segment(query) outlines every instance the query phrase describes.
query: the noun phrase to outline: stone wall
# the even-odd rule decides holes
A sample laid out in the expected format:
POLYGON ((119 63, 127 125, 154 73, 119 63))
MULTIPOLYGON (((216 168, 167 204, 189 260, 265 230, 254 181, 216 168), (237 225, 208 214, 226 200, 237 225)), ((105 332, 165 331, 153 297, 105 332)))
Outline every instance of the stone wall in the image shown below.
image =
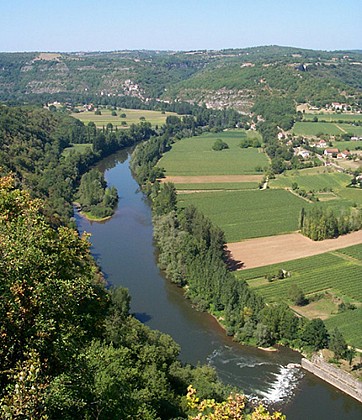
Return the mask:
POLYGON ((313 355, 311 361, 303 358, 301 362, 301 366, 308 371, 312 373, 349 395, 356 399, 360 402, 362 402, 362 383, 355 379, 349 374, 335 367, 330 364, 325 362, 322 358, 317 355, 313 355))

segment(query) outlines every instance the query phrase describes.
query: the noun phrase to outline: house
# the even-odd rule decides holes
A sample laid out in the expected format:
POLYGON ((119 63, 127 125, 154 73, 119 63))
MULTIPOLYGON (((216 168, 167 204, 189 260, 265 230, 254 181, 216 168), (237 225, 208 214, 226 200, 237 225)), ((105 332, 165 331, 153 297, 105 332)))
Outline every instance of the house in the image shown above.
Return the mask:
POLYGON ((283 132, 279 132, 278 135, 278 139, 280 140, 285 138, 283 137, 285 137, 283 132))
POLYGON ((302 151, 299 151, 298 155, 302 157, 304 158, 302 159, 307 159, 310 155, 310 153, 309 152, 305 150, 300 150, 302 151))
POLYGON ((348 158, 346 157, 350 156, 351 153, 347 150, 344 151, 340 153, 340 154, 342 158, 348 158))
POLYGON ((328 148, 330 149, 325 149, 324 151, 324 155, 326 156, 333 157, 333 155, 337 155, 339 153, 339 149, 335 148, 328 148))
POLYGON ((327 142, 325 140, 321 139, 320 141, 315 144, 315 147, 322 148, 326 148, 327 146, 327 142))

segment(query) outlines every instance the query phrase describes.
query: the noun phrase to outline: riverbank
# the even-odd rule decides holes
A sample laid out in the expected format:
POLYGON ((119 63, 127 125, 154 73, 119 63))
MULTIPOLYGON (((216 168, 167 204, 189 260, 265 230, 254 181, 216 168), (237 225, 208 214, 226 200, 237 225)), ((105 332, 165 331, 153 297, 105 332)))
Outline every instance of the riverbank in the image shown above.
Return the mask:
POLYGON ((78 210, 78 214, 82 217, 89 221, 94 222, 103 222, 109 220, 113 217, 114 213, 113 212, 110 216, 102 217, 98 217, 89 212, 82 211, 82 206, 77 202, 73 202, 73 206, 78 210))
POLYGON ((313 355, 311 360, 303 358, 301 362, 301 366, 306 370, 312 373, 318 377, 332 385, 343 392, 356 399, 362 403, 362 383, 353 377, 349 374, 339 369, 324 361, 323 358, 317 355, 313 355))

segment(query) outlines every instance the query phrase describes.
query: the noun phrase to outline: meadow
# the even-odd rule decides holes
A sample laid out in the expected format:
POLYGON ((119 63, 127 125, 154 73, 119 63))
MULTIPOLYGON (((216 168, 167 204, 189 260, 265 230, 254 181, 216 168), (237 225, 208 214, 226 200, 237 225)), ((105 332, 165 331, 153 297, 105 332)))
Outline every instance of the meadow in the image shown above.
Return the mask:
POLYGON ((316 136, 320 134, 331 135, 341 135, 347 133, 356 136, 362 136, 362 126, 355 126, 351 124, 338 123, 324 122, 296 122, 291 130, 294 135, 307 136, 316 136))
POLYGON ((163 167, 166 171, 166 175, 191 176, 216 175, 259 174, 261 168, 268 166, 269 162, 266 155, 256 148, 248 148, 244 149, 239 146, 242 138, 255 138, 260 140, 260 135, 255 132, 247 132, 243 130, 233 130, 216 133, 208 133, 201 136, 188 138, 183 139, 173 144, 171 150, 164 155, 159 161, 158 166, 163 167), (229 148, 219 151, 214 151, 212 147, 216 139, 220 139, 228 144, 229 148))
POLYGON ((333 147, 335 147, 339 149, 341 151, 343 151, 347 149, 351 151, 358 150, 360 147, 362 150, 362 141, 332 141, 333 147))
POLYGON ((188 184, 184 183, 176 183, 174 184, 177 190, 192 190, 196 191, 209 190, 243 190, 258 189, 260 183, 254 182, 239 182, 235 183, 227 182, 220 182, 218 183, 192 183, 188 184))
POLYGON ((75 152, 84 153, 87 149, 91 149, 92 151, 93 145, 90 143, 86 143, 84 144, 73 144, 69 147, 65 148, 62 153, 63 156, 68 156, 70 153, 75 152))
POLYGON ((287 171, 283 174, 278 176, 274 179, 270 180, 269 184, 270 188, 291 188, 293 183, 297 183, 299 187, 308 191, 320 191, 324 189, 331 189, 334 191, 338 191, 345 188, 351 181, 351 176, 340 172, 331 172, 322 167, 304 170, 294 171, 287 171))
POLYGON ((311 114, 305 113, 307 114, 303 114, 303 120, 308 121, 313 121, 314 118, 317 117, 319 121, 334 122, 362 122, 362 114, 349 114, 341 113, 317 114, 311 114))
POLYGON ((112 110, 106 109, 100 109, 102 115, 95 115, 94 111, 87 111, 71 114, 73 117, 78 119, 87 125, 90 122, 94 122, 99 129, 110 123, 115 127, 122 128, 128 128, 132 124, 138 124, 143 120, 140 118, 144 118, 146 122, 150 122, 154 126, 162 126, 165 122, 168 115, 177 115, 176 113, 168 112, 163 113, 160 111, 156 111, 133 109, 116 109, 117 116, 112 116, 112 110), (120 114, 126 114, 126 117, 122 118, 120 114), (125 122, 125 125, 121 124, 125 122))
MULTIPOLYGON (((361 309, 351 310, 342 313, 338 313, 337 303, 343 301, 348 304, 352 302, 359 306, 362 302, 362 289, 361 285, 362 273, 362 243, 345 249, 287 262, 246 270, 242 270, 236 273, 238 278, 247 281, 250 286, 256 290, 269 302, 278 302, 282 301, 291 304, 288 300, 288 294, 291 287, 296 284, 300 287, 308 298, 320 294, 321 300, 300 308, 300 313, 308 317, 314 317, 316 306, 320 312, 319 316, 327 318, 326 323, 330 329, 338 326, 349 343, 362 347, 362 331, 360 327, 362 313, 361 309), (291 277, 270 282, 265 279, 265 275, 276 272, 280 269, 290 272, 291 277)), ((295 308, 299 313, 299 308, 295 308)))
POLYGON ((225 191, 205 192, 189 194, 178 194, 178 200, 179 206, 184 207, 191 204, 196 206, 200 210, 225 232, 227 242, 237 242, 249 238, 268 236, 294 231, 298 229, 298 220, 301 208, 310 206, 310 204, 298 197, 285 190, 248 190, 243 191, 225 191))

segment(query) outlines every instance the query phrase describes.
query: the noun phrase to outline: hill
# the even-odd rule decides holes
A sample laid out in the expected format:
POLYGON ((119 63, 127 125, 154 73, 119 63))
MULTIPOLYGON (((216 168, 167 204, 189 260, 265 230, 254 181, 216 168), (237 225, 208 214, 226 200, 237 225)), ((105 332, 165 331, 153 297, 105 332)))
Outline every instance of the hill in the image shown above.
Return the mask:
POLYGON ((206 50, 181 52, 165 51, 128 51, 76 53, 0 53, 0 100, 31 101, 91 102, 121 106, 126 104, 137 108, 174 101, 184 101, 206 105, 213 108, 233 107, 244 112, 249 112, 257 97, 270 94, 287 95, 299 103, 308 102, 318 107, 336 100, 354 105, 360 101, 362 86, 362 54, 358 51, 339 51, 331 52, 308 50, 289 47, 266 46, 252 48, 215 51, 206 50))

